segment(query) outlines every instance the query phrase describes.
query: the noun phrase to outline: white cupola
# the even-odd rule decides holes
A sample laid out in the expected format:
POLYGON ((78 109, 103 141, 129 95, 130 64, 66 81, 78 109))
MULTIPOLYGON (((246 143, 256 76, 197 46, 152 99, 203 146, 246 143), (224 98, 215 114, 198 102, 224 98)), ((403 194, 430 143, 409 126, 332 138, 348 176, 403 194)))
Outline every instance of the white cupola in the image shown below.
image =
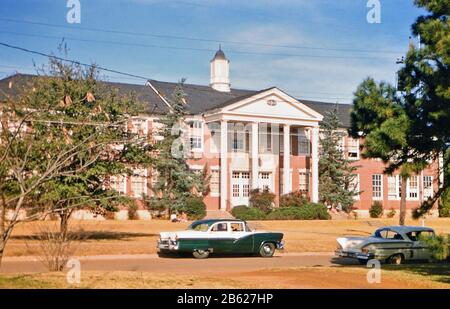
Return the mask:
POLYGON ((211 69, 211 73, 210 86, 214 89, 221 92, 230 92, 229 66, 229 61, 226 57, 220 46, 219 45, 219 49, 210 63, 211 69))

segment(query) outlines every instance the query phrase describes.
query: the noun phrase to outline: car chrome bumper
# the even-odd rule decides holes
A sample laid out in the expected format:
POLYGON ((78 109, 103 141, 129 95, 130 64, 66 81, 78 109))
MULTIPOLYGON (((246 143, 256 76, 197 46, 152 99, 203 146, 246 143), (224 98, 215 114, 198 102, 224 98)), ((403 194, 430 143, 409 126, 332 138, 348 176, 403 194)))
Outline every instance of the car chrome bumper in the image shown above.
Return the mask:
POLYGON ((284 241, 279 241, 281 242, 277 242, 276 247, 276 249, 280 250, 284 250, 284 245, 285 245, 284 241))
POLYGON ((336 250, 335 253, 336 256, 340 257, 353 258, 363 260, 369 260, 375 258, 374 254, 372 253, 355 252, 351 252, 339 250, 336 250))
POLYGON ((169 240, 158 240, 157 244, 157 248, 158 252, 163 251, 174 251, 178 250, 178 242, 169 240))

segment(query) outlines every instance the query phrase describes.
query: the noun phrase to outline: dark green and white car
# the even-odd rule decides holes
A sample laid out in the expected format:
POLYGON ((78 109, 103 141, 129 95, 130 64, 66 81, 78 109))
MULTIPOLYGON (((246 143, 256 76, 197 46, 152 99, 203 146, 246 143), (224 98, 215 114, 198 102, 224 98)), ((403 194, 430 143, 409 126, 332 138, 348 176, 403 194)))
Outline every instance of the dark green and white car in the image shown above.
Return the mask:
POLYGON ((251 230, 246 222, 241 220, 219 219, 197 220, 189 226, 187 230, 175 232, 161 232, 157 246, 159 254, 176 253, 191 253, 196 258, 207 258, 211 253, 226 254, 257 254, 263 257, 272 257, 277 249, 283 249, 283 234, 274 232, 258 231, 251 230))
POLYGON ((338 248, 335 252, 337 256, 357 259, 361 263, 367 263, 368 260, 375 259, 393 264, 400 264, 404 261, 411 260, 429 260, 431 256, 430 252, 426 245, 420 239, 421 236, 429 236, 434 237, 435 234, 433 229, 427 227, 405 226, 389 226, 377 229, 371 237, 345 237, 337 238, 338 248))

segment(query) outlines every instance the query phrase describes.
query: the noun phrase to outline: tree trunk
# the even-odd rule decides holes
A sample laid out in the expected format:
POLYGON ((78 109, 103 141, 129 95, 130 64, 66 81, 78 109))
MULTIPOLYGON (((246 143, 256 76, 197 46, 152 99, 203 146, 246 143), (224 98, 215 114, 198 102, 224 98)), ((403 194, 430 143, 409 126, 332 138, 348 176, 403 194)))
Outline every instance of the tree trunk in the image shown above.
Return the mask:
POLYGON ((405 225, 406 211, 406 200, 407 194, 406 190, 407 186, 407 179, 409 178, 401 176, 401 182, 402 180, 401 186, 401 191, 400 210, 399 225, 405 225))
POLYGON ((0 267, 1 269, 2 261, 3 256, 6 243, 3 239, 3 235, 1 235, 0 240, 0 267))
POLYGON ((65 210, 60 213, 60 233, 63 241, 67 240, 68 229, 69 225, 69 219, 72 213, 72 211, 70 210, 65 210))

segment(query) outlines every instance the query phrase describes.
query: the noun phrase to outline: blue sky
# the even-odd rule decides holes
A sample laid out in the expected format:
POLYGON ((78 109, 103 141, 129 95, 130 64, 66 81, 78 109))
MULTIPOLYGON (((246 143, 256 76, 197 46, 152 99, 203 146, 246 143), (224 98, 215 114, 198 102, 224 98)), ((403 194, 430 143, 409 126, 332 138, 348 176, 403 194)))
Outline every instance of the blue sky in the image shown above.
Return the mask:
MULTIPOLYGON (((59 41, 65 37, 70 49, 69 58, 89 63, 94 62, 102 66, 165 81, 176 81, 183 77, 190 83, 207 85, 209 81, 209 62, 221 41, 222 48, 231 62, 231 80, 233 88, 258 89, 276 86, 299 98, 346 103, 351 101, 352 93, 360 81, 368 76, 394 83, 397 66, 394 61, 407 51, 411 23, 423 12, 413 6, 413 0, 381 0, 381 24, 369 24, 366 19, 367 11, 367 0, 257 0, 249 1, 227 0, 111 0, 81 0, 81 24, 68 24, 66 20, 67 11, 66 0, 1 0, 0 5, 0 42, 6 43, 48 53, 55 51, 59 41), (80 28, 94 28, 163 36, 164 37, 130 35, 84 30, 80 28), (53 27, 6 21, 4 19, 61 25, 64 27, 53 27), (174 37, 201 39, 197 40, 175 39, 174 37)), ((33 73, 33 61, 39 64, 46 63, 45 58, 5 48, 0 46, 0 78, 16 72, 33 73)), ((107 73, 106 79, 131 83, 143 83, 142 81, 107 73)))

